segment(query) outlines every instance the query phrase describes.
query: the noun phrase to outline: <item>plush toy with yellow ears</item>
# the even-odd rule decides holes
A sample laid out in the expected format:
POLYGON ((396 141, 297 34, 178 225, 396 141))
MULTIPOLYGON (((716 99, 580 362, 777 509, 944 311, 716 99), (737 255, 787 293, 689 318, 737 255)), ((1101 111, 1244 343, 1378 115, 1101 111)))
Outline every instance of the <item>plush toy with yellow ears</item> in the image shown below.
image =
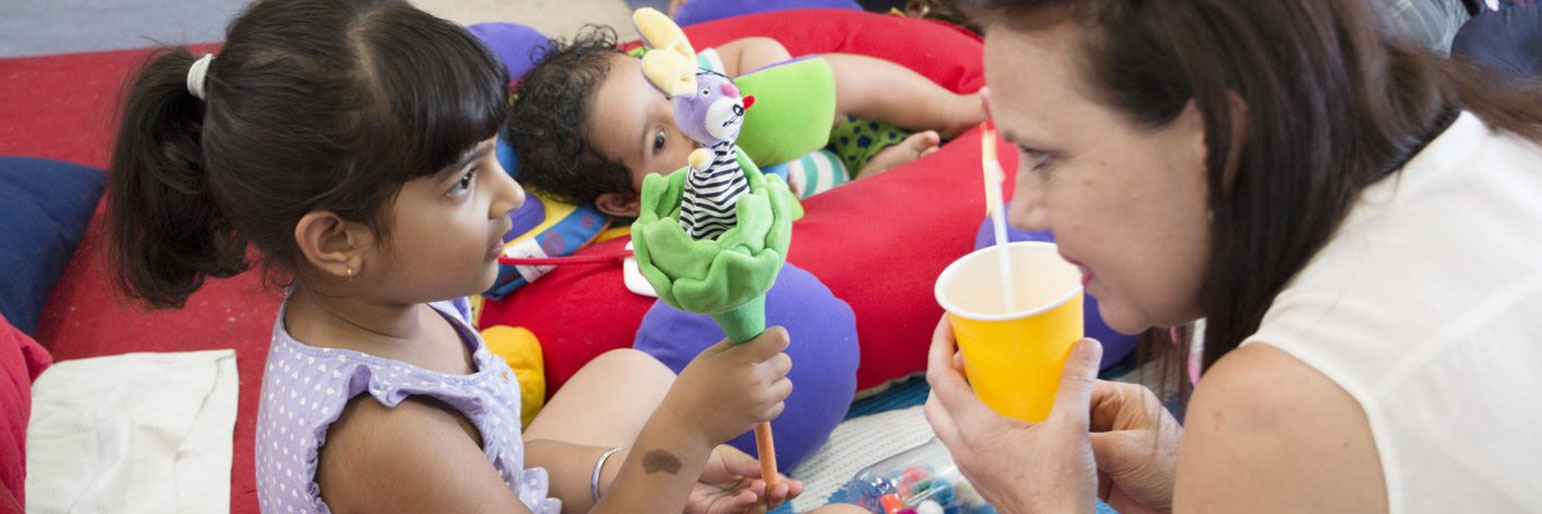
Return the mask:
MULTIPOLYGON (((694 50, 677 24, 655 9, 645 8, 634 13, 634 23, 652 50, 643 57, 642 70, 649 82, 672 99, 678 129, 703 146, 691 154, 688 167, 667 176, 651 175, 644 179, 639 216, 632 229, 636 258, 640 271, 664 303, 684 311, 710 315, 735 343, 748 342, 765 330, 765 296, 784 263, 791 236, 791 220, 802 211, 784 182, 776 176, 766 177, 735 143, 744 119, 744 110, 754 103, 753 97, 743 97, 727 76, 697 68, 694 50)), ((765 480, 771 485, 776 477, 775 453, 768 422, 756 427, 757 447, 765 480)))

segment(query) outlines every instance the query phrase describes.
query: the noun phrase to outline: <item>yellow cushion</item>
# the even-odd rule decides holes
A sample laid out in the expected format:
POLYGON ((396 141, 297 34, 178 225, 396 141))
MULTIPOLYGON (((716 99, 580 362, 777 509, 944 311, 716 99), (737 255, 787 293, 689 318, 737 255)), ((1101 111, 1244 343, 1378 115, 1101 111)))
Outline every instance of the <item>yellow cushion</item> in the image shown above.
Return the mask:
POLYGON ((544 405, 546 392, 542 351, 537 339, 531 331, 522 327, 492 326, 483 330, 481 334, 489 350, 502 358, 514 371, 520 388, 522 425, 528 426, 544 405))

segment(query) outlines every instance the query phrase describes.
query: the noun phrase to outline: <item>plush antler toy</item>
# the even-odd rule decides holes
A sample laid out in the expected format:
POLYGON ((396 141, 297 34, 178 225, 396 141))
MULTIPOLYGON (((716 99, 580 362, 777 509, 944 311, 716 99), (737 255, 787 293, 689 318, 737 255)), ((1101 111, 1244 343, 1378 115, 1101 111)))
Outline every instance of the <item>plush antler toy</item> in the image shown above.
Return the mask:
MULTIPOLYGON (((668 17, 650 7, 635 11, 633 21, 651 49, 643 58, 642 69, 649 82, 672 98, 677 126, 690 138, 706 146, 691 153, 688 168, 666 176, 650 175, 644 179, 639 216, 632 228, 633 242, 640 271, 664 302, 681 310, 710 315, 732 341, 743 344, 765 331, 765 296, 783 265, 790 240, 790 223, 802 210, 784 183, 777 176, 765 177, 734 142, 742 125, 744 110, 753 104, 753 97, 740 98, 739 91, 725 75, 697 69, 695 54, 683 32, 668 17)), ((769 422, 755 428, 764 480, 773 484, 777 473, 769 422)))

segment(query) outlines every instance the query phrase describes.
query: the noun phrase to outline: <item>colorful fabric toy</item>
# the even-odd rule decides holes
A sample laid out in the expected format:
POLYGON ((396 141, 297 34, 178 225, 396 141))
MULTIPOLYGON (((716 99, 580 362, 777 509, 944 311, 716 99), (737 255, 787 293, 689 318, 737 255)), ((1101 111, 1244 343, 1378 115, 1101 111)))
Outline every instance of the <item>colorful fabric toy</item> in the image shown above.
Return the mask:
MULTIPOLYGON (((683 32, 667 16, 649 7, 635 12, 633 21, 653 51, 644 56, 642 69, 649 82, 673 98, 677 126, 690 138, 713 148, 710 152, 699 148, 689 157, 690 167, 666 177, 651 175, 644 179, 639 216, 632 231, 637 265, 663 302, 681 310, 710 315, 732 341, 744 344, 765 330, 765 296, 782 267, 790 243, 792 218, 802 215, 796 199, 778 177, 766 178, 733 142, 742 123, 744 103, 738 97, 738 91, 721 74, 696 72, 695 54, 683 32)), ((764 479, 773 486, 777 470, 769 422, 756 427, 757 446, 764 479)))
MULTIPOLYGON (((735 99, 718 100, 711 90, 697 87, 697 79, 721 75, 695 73, 695 55, 683 33, 663 13, 647 8, 638 10, 633 20, 653 50, 644 57, 642 70, 652 84, 674 97, 677 126, 700 143, 722 147, 725 139, 732 153, 699 149, 691 154, 691 168, 666 176, 649 176, 644 180, 639 217, 632 227, 636 254, 641 271, 665 302, 682 310, 712 315, 734 342, 746 342, 764 330, 764 297, 786 257, 792 219, 802 214, 800 207, 780 179, 766 179, 744 153, 731 144, 738 123, 742 123, 742 104, 735 99), (733 216, 732 224, 708 238, 708 224, 723 220, 690 217, 687 202, 694 197, 699 201, 714 192, 709 164, 727 175, 743 179, 744 187, 732 189, 732 210, 718 213, 733 216), (709 117, 707 111, 716 109, 720 114, 709 117)), ((712 201, 727 201, 723 194, 712 201)))

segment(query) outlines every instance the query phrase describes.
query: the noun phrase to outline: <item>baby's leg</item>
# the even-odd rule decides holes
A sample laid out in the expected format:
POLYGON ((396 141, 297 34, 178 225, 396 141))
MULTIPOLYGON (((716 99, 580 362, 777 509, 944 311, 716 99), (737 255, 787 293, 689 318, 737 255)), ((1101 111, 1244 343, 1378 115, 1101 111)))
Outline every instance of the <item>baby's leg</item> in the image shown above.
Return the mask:
POLYGON ((622 349, 604 353, 586 365, 567 382, 541 411, 524 432, 525 440, 552 440, 598 447, 628 446, 634 442, 646 422, 661 402, 676 377, 674 373, 651 356, 632 349, 622 349))
POLYGON ((986 117, 978 94, 956 94, 934 83, 928 78, 898 64, 867 56, 847 54, 824 54, 824 58, 830 65, 836 81, 837 115, 850 115, 866 120, 883 121, 912 130, 935 130, 945 139, 950 139, 984 121, 986 117))

